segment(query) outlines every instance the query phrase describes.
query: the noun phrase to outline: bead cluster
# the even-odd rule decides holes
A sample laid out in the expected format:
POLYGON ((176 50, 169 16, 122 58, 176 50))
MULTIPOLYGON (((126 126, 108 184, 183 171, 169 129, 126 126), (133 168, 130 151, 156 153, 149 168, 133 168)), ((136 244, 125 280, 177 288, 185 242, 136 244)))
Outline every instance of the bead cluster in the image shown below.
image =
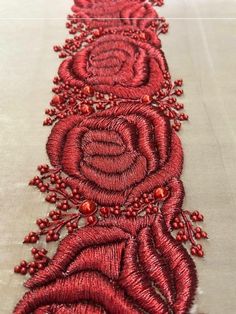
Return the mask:
POLYGON ((32 276, 37 272, 40 270, 44 269, 48 264, 50 260, 50 259, 47 255, 47 250, 43 249, 32 248, 31 252, 33 257, 33 261, 29 262, 24 261, 26 260, 21 261, 19 265, 15 266, 14 271, 14 272, 19 274, 24 275, 28 274, 32 276))
POLYGON ((195 224, 198 222, 203 222, 204 218, 204 216, 198 211, 191 212, 187 210, 184 210, 180 212, 180 213, 174 220, 172 223, 172 228, 177 231, 176 238, 177 240, 181 242, 186 243, 189 241, 191 245, 191 249, 190 250, 191 254, 199 257, 203 257, 204 256, 204 252, 202 248, 202 245, 197 243, 197 240, 206 239, 208 238, 208 234, 204 231, 203 232, 202 228, 195 224))
POLYGON ((79 222, 81 219, 81 223, 80 227, 96 223, 98 219, 102 218, 124 216, 128 218, 135 217, 140 214, 144 215, 149 214, 153 214, 158 213, 161 203, 169 197, 169 192, 168 187, 160 187, 154 190, 153 193, 144 193, 140 198, 136 198, 127 208, 119 206, 109 207, 100 206, 90 200, 86 200, 80 195, 76 189, 71 190, 66 183, 66 178, 62 177, 61 170, 55 169, 50 169, 48 165, 41 165, 37 168, 41 175, 33 178, 29 183, 29 184, 38 188, 41 192, 46 194, 45 200, 50 203, 55 204, 56 209, 49 212, 48 217, 37 219, 36 223, 40 231, 35 232, 31 231, 24 239, 24 243, 35 243, 39 240, 40 236, 46 236, 46 242, 56 241, 59 240, 61 231, 65 226, 69 234, 79 229, 79 222))
MULTIPOLYGON (((62 119, 72 114, 87 115, 92 113, 97 110, 103 110, 119 104, 125 101, 136 103, 141 103, 153 105, 163 112, 166 117, 173 121, 173 128, 179 132, 181 125, 181 121, 188 120, 187 114, 177 112, 183 109, 183 104, 177 102, 176 97, 183 95, 183 90, 178 88, 182 85, 182 80, 178 80, 170 85, 170 75, 168 71, 165 75, 166 79, 162 89, 156 94, 152 96, 144 95, 141 99, 137 100, 120 98, 111 94, 106 94, 94 91, 91 87, 86 85, 82 88, 73 86, 56 76, 53 81, 56 86, 51 89, 55 95, 50 102, 52 109, 46 109, 45 114, 49 116, 43 121, 43 125, 51 125, 58 120, 62 119)), ((108 28, 101 28, 93 30, 89 30, 86 25, 82 23, 76 18, 76 14, 68 15, 68 21, 66 25, 70 34, 74 35, 73 38, 66 39, 65 44, 61 46, 58 45, 54 46, 54 51, 58 53, 60 58, 67 58, 74 55, 83 45, 90 44, 99 38, 107 34, 118 34, 142 41, 150 41, 150 35, 147 31, 133 28, 122 29, 118 27, 108 28)), ((158 23, 154 21, 151 23, 150 30, 162 33, 167 33, 169 25, 164 18, 158 18, 158 23)), ((161 6, 164 2, 154 0, 152 4, 161 6)))
MULTIPOLYGON (((82 90, 77 87, 72 87, 64 82, 63 83, 59 77, 55 77, 54 82, 58 86, 52 90, 56 95, 52 98, 51 103, 52 109, 46 109, 45 113, 50 116, 44 120, 43 124, 48 126, 53 124, 57 121, 74 114, 85 115, 89 115, 97 111, 103 110, 120 104, 124 102, 124 99, 116 97, 111 93, 107 95, 99 92, 95 92, 90 86, 85 86, 82 90)), ((188 115, 178 111, 184 110, 184 105, 178 102, 176 97, 181 97, 184 91, 180 88, 184 82, 181 80, 177 80, 173 83, 170 83, 170 74, 166 71, 165 76, 166 80, 161 90, 153 96, 145 95, 139 100, 134 100, 130 99, 129 102, 140 104, 151 105, 164 114, 169 120, 173 121, 172 127, 177 131, 180 130, 182 122, 188 120, 188 115)))
MULTIPOLYGON (((82 196, 77 190, 70 187, 67 182, 67 178, 60 168, 52 168, 48 165, 39 165, 38 170, 40 175, 33 178, 29 184, 38 188, 40 192, 45 194, 45 200, 54 207, 49 213, 47 217, 41 218, 36 221, 38 231, 31 231, 24 239, 24 243, 35 243, 44 235, 46 242, 58 241, 63 228, 70 234, 87 225, 94 225, 104 218, 113 217, 123 217, 132 219, 137 216, 153 215, 161 212, 163 203, 170 197, 171 192, 168 185, 155 188, 152 193, 143 193, 141 197, 135 198, 129 206, 102 206, 93 201, 82 196)), ((54 86, 52 90, 54 94, 50 103, 51 107, 45 110, 47 117, 42 124, 49 126, 72 115, 82 115, 87 116, 99 111, 116 106, 121 106, 123 102, 137 105, 150 106, 170 120, 175 131, 180 131, 182 121, 188 120, 188 115, 182 112, 184 105, 176 100, 183 95, 182 87, 183 83, 181 79, 172 82, 169 71, 163 71, 163 79, 160 89, 151 95, 145 94, 140 98, 135 99, 127 97, 123 98, 112 93, 97 92, 93 87, 88 85, 80 86, 73 85, 68 81, 59 77, 53 79, 54 86)), ((164 18, 158 18, 158 22, 153 20, 145 30, 132 27, 120 27, 89 29, 89 25, 82 23, 75 13, 68 16, 67 28, 72 37, 67 39, 62 46, 57 45, 53 47, 60 59, 68 59, 74 56, 78 51, 102 37, 107 35, 118 34, 142 43, 149 43, 153 41, 152 33, 163 34, 167 33, 169 25, 164 18)), ((195 223, 203 221, 203 216, 198 211, 192 212, 179 209, 177 215, 172 222, 172 229, 176 231, 176 239, 180 242, 185 243, 190 242, 191 246, 190 250, 192 255, 203 257, 204 253, 202 246, 197 241, 208 237, 206 233, 195 223)), ((49 261, 46 250, 33 248, 32 253, 35 261, 29 263, 22 261, 15 269, 16 273, 32 275, 47 265, 49 261)), ((150 0, 154 5, 163 6, 163 0, 150 0)), ((158 40, 152 43, 158 49, 160 44, 158 40)))
MULTIPOLYGON (((39 240, 41 236, 45 236, 46 242, 56 241, 60 239, 60 234, 62 230, 66 228, 68 234, 72 233, 84 226, 94 224, 99 220, 103 218, 114 217, 121 217, 132 218, 141 215, 150 215, 155 214, 161 211, 162 203, 169 198, 170 194, 168 186, 164 187, 158 187, 151 193, 145 193, 140 197, 135 199, 129 207, 119 206, 109 207, 101 206, 90 200, 86 200, 78 193, 77 189, 71 189, 67 184, 66 179, 63 175, 61 169, 50 168, 49 165, 41 165, 37 167, 41 176, 36 176, 28 183, 38 188, 42 193, 46 194, 45 200, 51 204, 55 205, 56 209, 50 211, 48 217, 37 219, 36 223, 39 229, 35 232, 31 231, 24 239, 24 243, 35 243, 39 240)), ((197 222, 202 222, 205 217, 197 211, 192 212, 186 211, 180 211, 178 216, 173 219, 172 226, 173 230, 177 230, 176 239, 184 243, 190 242, 192 246, 190 250, 191 254, 203 258, 204 254, 201 244, 197 244, 196 240, 205 239, 209 236, 198 226, 192 225, 197 222)), ((23 274, 33 273, 32 264, 25 266, 25 263, 15 267, 15 272, 23 274), (25 270, 30 269, 30 272, 25 270)), ((38 254, 42 256, 42 252, 38 254)), ((38 257, 35 259, 38 261, 38 257)))

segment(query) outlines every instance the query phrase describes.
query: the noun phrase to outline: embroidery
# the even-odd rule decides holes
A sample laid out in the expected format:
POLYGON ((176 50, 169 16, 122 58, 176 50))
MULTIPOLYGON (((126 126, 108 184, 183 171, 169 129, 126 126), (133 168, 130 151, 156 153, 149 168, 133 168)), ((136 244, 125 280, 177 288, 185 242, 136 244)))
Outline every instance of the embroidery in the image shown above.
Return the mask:
POLYGON ((86 198, 94 201, 103 206, 128 205, 132 203, 144 193, 149 193, 157 186, 164 186, 171 178, 180 176, 182 165, 182 150, 179 138, 172 130, 168 121, 154 109, 150 106, 124 104, 92 115, 84 119, 80 116, 71 116, 57 123, 48 139, 47 150, 50 161, 53 166, 60 168, 68 175, 67 181, 68 185, 75 189, 86 198))
POLYGON ((60 240, 63 228, 67 228, 68 234, 61 242, 54 257, 50 260, 44 248, 32 248, 33 262, 22 261, 16 268, 14 272, 33 276, 24 285, 31 290, 26 293, 16 306, 14 313, 122 313, 185 314, 189 312, 194 300, 197 284, 197 277, 194 262, 182 243, 190 242, 190 254, 200 257, 205 256, 202 247, 197 241, 208 237, 198 224, 205 219, 201 213, 183 209, 184 187, 180 177, 183 165, 183 149, 177 132, 181 127, 181 122, 189 118, 183 111, 183 105, 176 100, 183 94, 182 80, 172 81, 161 45, 159 34, 168 32, 168 24, 156 11, 151 4, 161 6, 164 1, 122 0, 75 0, 66 25, 72 37, 66 40, 64 46, 53 46, 63 60, 54 81, 53 96, 50 109, 45 109, 48 116, 43 124, 53 126, 46 145, 50 165, 41 165, 37 168, 40 174, 30 181, 30 185, 37 187, 53 207, 48 216, 37 220, 38 230, 30 232, 24 239, 24 243, 36 243, 43 236, 47 242, 60 240))
MULTIPOLYGON (((59 68, 59 77, 72 86, 83 87, 85 84, 100 92, 107 93, 113 93, 115 96, 123 98, 139 99, 145 94, 153 96, 155 92, 159 91, 165 81, 164 77, 164 73, 168 71, 164 56, 161 50, 149 43, 128 37, 127 35, 123 35, 117 34, 106 34, 94 41, 94 42, 78 52, 70 59, 65 60, 59 68)), ((121 31, 124 32, 124 27, 121 31)))
POLYGON ((61 243, 56 254, 47 268, 37 274, 31 279, 27 281, 26 286, 34 290, 27 293, 17 306, 15 310, 15 314, 36 312, 40 313, 89 313, 101 313, 105 312, 112 313, 186 313, 191 306, 196 288, 197 281, 194 263, 182 245, 171 236, 164 223, 161 215, 157 216, 141 217, 129 220, 122 218, 104 220, 96 226, 82 229, 64 239, 61 243))

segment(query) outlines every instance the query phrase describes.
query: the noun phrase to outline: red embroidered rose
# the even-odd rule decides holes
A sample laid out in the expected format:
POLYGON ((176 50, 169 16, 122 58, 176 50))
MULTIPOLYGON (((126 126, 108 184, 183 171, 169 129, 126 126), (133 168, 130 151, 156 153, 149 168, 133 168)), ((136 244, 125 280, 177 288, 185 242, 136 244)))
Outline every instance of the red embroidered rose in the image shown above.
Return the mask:
POLYGON ((159 91, 165 81, 164 74, 168 69, 163 52, 155 46, 150 43, 119 34, 108 34, 99 38, 93 43, 87 46, 78 52, 72 57, 64 61, 59 68, 59 76, 67 83, 81 87, 85 85, 91 86, 94 90, 106 93, 112 93, 117 96, 125 98, 138 99, 145 95, 152 95, 159 91))
POLYGON ((148 3, 144 3, 143 1, 135 0, 128 1, 124 0, 118 0, 110 2, 109 5, 104 5, 104 1, 88 0, 76 0, 72 10, 76 13, 76 17, 81 19, 89 28, 110 27, 114 27, 126 25, 130 25, 139 27, 139 29, 144 29, 151 25, 154 22, 158 23, 158 16, 155 9, 148 3))
POLYGON ((88 313, 139 314, 143 313, 162 314, 170 313, 183 314, 189 313, 196 290, 197 282, 195 266, 191 258, 184 247, 169 234, 161 216, 151 216, 134 219, 110 219, 102 221, 100 225, 84 228, 72 235, 67 236, 61 243, 56 254, 48 267, 40 271, 25 284, 32 290, 25 295, 15 308, 14 314, 45 313, 88 313))
POLYGON ((165 185, 171 178, 180 176, 182 168, 182 150, 180 141, 176 134, 171 128, 168 120, 158 113, 156 109, 150 106, 124 104, 101 112, 93 114, 85 118, 81 116, 74 115, 62 120, 54 126, 48 140, 47 151, 52 165, 61 168, 68 176, 68 183, 73 188, 77 188, 84 197, 95 201, 101 205, 121 205, 132 201, 143 193, 152 191, 155 187, 165 185))

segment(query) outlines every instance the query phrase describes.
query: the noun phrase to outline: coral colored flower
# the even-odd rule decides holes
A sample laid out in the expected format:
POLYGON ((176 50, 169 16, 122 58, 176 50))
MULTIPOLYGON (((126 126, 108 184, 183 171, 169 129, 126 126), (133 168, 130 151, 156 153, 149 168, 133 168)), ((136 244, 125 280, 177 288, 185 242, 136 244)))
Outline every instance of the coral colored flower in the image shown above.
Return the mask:
POLYGON ((85 118, 78 115, 72 115, 62 120, 55 125, 48 140, 47 147, 48 156, 53 166, 62 168, 63 172, 68 175, 68 183, 73 188, 77 188, 80 193, 88 199, 94 200, 101 205, 122 205, 130 202, 144 193, 152 191, 155 187, 165 185, 174 177, 178 177, 182 169, 182 150, 180 141, 176 134, 171 128, 169 121, 154 108, 150 106, 124 104, 101 112, 93 114, 85 118))

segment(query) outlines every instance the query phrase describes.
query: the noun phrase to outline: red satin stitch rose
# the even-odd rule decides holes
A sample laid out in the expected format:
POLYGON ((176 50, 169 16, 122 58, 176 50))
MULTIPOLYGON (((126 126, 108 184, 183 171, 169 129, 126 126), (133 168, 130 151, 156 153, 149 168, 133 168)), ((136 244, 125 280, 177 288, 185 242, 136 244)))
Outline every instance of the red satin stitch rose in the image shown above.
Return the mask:
POLYGON ((114 27, 128 25, 136 26, 140 29, 144 29, 151 25, 154 22, 158 22, 157 18, 158 16, 155 10, 149 3, 145 3, 141 1, 137 0, 130 1, 124 0, 118 0, 110 2, 109 5, 104 5, 104 1, 100 1, 92 0, 89 1, 85 0, 76 0, 75 5, 71 8, 76 14, 77 18, 80 18, 89 28, 110 27, 114 27))
POLYGON ((93 43, 87 46, 78 52, 72 57, 64 61, 59 68, 59 75, 64 82, 80 87, 87 85, 91 86, 96 91, 107 93, 112 93, 119 97, 125 98, 138 99, 145 95, 152 95, 158 92, 165 81, 164 74, 168 69, 163 52, 157 46, 150 43, 119 34, 108 34, 99 38, 93 43))
POLYGON ((52 130, 47 143, 47 151, 52 165, 61 168, 68 176, 68 183, 73 188, 77 188, 81 194, 87 198, 95 201, 101 205, 121 205, 132 201, 143 193, 152 191, 155 187, 164 185, 169 182, 171 178, 180 176, 182 168, 182 150, 180 141, 176 134, 171 128, 168 120, 158 113, 156 109, 150 106, 124 104, 84 118, 76 115, 70 116, 58 122, 52 130))
POLYGON ((170 235, 161 216, 153 216, 127 220, 123 218, 103 220, 98 226, 83 228, 76 233, 65 238, 61 243, 56 254, 47 268, 39 272, 27 282, 26 286, 32 290, 25 295, 15 308, 14 314, 45 313, 88 313, 139 314, 143 313, 158 314, 165 314, 169 313, 184 314, 189 313, 195 293, 197 284, 195 265, 184 247, 170 235))

